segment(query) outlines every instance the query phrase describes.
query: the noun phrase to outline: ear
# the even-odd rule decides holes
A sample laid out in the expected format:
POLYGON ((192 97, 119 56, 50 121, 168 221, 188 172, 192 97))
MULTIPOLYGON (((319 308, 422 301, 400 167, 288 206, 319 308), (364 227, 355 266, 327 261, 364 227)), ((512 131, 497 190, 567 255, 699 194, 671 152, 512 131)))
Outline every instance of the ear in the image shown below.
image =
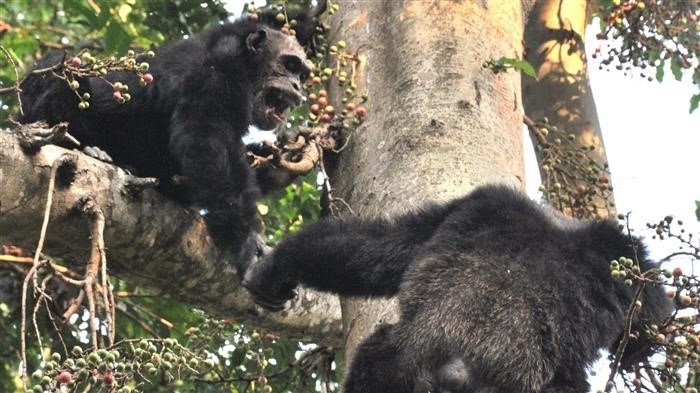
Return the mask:
POLYGON ((246 44, 248 51, 255 54, 259 54, 262 50, 267 40, 267 32, 262 29, 248 35, 246 39, 246 44))

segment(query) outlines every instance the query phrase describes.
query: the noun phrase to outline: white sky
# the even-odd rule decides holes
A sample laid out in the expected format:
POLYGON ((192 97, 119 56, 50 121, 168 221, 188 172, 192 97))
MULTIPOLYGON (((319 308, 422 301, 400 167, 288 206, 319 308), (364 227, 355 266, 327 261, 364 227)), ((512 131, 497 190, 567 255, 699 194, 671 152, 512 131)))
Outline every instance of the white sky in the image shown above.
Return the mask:
MULTIPOLYGON (((650 82, 640 77, 626 76, 620 71, 598 71, 597 60, 589 58, 590 77, 611 171, 618 213, 631 212, 630 221, 639 236, 651 234, 644 230, 646 222, 655 222, 668 215, 683 219, 686 229, 698 233, 700 227, 695 217, 695 201, 700 199, 700 108, 691 115, 688 111, 690 97, 699 91, 688 78, 680 83, 674 80, 670 72, 666 72, 666 78, 662 83, 650 82)), ((538 194, 539 177, 529 138, 525 138, 527 193, 535 198, 538 194)), ((648 240, 653 256, 659 258, 668 254, 670 243, 648 240)), ((590 31, 586 41, 588 49, 596 46, 595 31, 590 31)))
MULTIPOLYGON (((692 84, 688 75, 682 82, 677 82, 668 71, 663 83, 651 82, 639 77, 626 76, 620 71, 598 71, 597 60, 589 58, 590 77, 611 171, 616 203, 620 213, 632 212, 630 217, 633 228, 637 229, 639 235, 650 235, 644 231, 646 222, 655 222, 670 214, 684 220, 686 229, 698 233, 700 228, 695 217, 695 200, 700 200, 700 109, 689 115, 690 97, 698 92, 698 87, 692 84)), ((661 257, 667 254, 668 249, 663 242, 649 241, 653 256, 661 257)), ((596 45, 595 32, 590 28, 586 38, 586 46, 591 49, 596 45)), ((537 168, 533 165, 531 155, 527 171, 529 175, 536 174, 537 168)), ((533 181, 528 180, 528 190, 537 189, 539 180, 535 177, 533 181)))

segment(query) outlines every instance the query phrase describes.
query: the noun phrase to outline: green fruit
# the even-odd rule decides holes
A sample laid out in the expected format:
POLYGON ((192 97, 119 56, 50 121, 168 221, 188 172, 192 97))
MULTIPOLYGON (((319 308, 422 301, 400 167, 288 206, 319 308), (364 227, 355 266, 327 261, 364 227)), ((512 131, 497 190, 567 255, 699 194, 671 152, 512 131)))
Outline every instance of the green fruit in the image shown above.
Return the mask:
POLYGON ((93 362, 91 363, 96 363, 100 362, 101 358, 99 354, 95 352, 92 352, 88 357, 88 361, 93 362))

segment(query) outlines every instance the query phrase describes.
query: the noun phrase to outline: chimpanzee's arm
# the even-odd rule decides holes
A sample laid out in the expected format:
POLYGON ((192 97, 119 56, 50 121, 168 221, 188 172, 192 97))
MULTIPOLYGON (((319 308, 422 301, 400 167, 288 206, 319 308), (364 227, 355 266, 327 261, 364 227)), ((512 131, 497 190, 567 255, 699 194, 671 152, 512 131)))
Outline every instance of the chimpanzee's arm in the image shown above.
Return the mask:
POLYGON ((280 308, 286 300, 293 296, 293 288, 299 283, 321 290, 348 296, 391 296, 397 292, 404 272, 424 243, 429 239, 456 205, 452 203, 447 205, 431 205, 419 211, 403 215, 393 220, 382 219, 368 220, 351 219, 319 221, 282 241, 269 256, 249 267, 244 277, 244 285, 251 291, 259 303, 273 309, 280 308))
MULTIPOLYGON (((169 149, 174 158, 179 162, 182 172, 186 179, 189 195, 193 205, 206 211, 204 217, 213 238, 220 246, 228 248, 236 255, 246 252, 243 248, 251 246, 251 236, 255 234, 259 228, 255 203, 260 194, 254 175, 245 159, 244 147, 240 138, 240 129, 247 127, 248 119, 238 119, 231 108, 219 108, 220 102, 231 102, 214 96, 196 95, 190 98, 183 98, 176 107, 171 123, 169 149)), ((235 261, 240 269, 250 261, 235 261)), ((207 94, 215 93, 217 89, 209 89, 207 94)))

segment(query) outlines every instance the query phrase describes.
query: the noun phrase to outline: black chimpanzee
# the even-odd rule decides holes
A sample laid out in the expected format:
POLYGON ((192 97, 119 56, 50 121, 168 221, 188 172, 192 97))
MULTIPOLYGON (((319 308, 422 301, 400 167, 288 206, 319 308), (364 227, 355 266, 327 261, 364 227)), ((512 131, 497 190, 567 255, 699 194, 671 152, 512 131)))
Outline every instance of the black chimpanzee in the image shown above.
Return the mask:
MULTIPOLYGON (((252 124, 262 129, 273 129, 285 121, 288 109, 302 102, 302 84, 310 71, 303 49, 293 37, 246 18, 211 28, 190 38, 162 47, 149 62, 154 84, 141 87, 134 73, 113 72, 106 75, 106 80, 128 84, 131 101, 121 104, 113 99, 112 86, 98 78, 79 78, 79 94, 90 93, 90 108, 78 109, 79 99, 65 82, 48 73, 30 75, 21 86, 24 114, 19 120, 25 123, 43 120, 51 125, 63 121, 69 121, 69 132, 85 146, 95 146, 106 152, 116 164, 132 168, 136 175, 160 178, 159 189, 172 198, 189 203, 203 210, 208 227, 217 243, 239 253, 239 268, 246 265, 256 249, 258 224, 255 202, 261 193, 259 185, 245 158, 245 148, 240 138, 252 124), (184 176, 187 192, 172 181, 174 175, 184 176)), ((60 64, 66 57, 61 53, 49 53, 33 69, 60 64)))
MULTIPOLYGON (((249 267, 242 281, 259 304, 274 310, 282 309, 298 283, 346 296, 399 296, 400 320, 395 324, 382 326, 359 346, 345 382, 345 393, 588 393, 585 371, 602 348, 614 350, 623 331, 626 313, 636 290, 611 277, 610 262, 621 257, 637 258, 642 272, 657 266, 647 258, 641 242, 624 234, 613 221, 576 221, 556 214, 505 186, 486 186, 450 203, 428 205, 421 210, 391 219, 360 220, 354 219, 320 221, 283 240, 272 253, 249 267)), ((646 323, 661 323, 672 308, 660 285, 647 284, 641 296, 642 308, 634 319, 634 329, 642 330, 646 323)), ((650 352, 649 341, 643 336, 627 345, 626 366, 650 352)))

